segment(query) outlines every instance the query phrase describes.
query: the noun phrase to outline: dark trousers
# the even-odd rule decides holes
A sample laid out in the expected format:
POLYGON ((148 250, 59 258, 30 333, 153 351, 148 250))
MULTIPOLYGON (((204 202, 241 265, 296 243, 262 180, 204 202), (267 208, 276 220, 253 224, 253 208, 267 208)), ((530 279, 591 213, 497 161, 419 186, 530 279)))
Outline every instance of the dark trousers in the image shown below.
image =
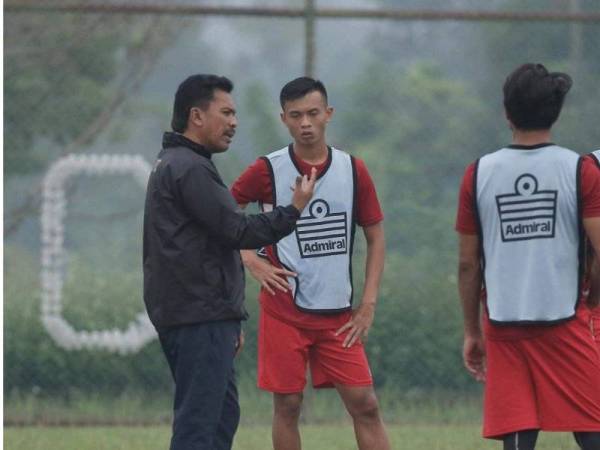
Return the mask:
POLYGON ((240 321, 218 321, 177 327, 159 331, 160 341, 171 370, 175 384, 173 432, 170 450, 230 450, 239 421, 240 414, 233 362, 240 330, 240 321))

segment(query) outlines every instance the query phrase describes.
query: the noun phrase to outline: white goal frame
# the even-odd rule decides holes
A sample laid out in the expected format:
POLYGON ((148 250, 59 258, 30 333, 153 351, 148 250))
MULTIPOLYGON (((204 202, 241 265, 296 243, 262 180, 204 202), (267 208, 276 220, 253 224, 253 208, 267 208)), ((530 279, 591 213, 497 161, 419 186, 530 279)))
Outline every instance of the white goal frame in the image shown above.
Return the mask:
POLYGON ((62 293, 66 268, 65 230, 64 221, 66 214, 67 199, 66 184, 71 177, 82 174, 91 176, 114 175, 129 175, 145 189, 151 167, 141 155, 105 154, 75 155, 71 154, 56 161, 48 170, 43 181, 41 216, 41 320, 47 332, 59 346, 68 350, 91 349, 101 349, 122 354, 137 352, 156 337, 156 333, 145 312, 139 312, 125 330, 116 329, 100 330, 76 330, 62 315, 62 293))

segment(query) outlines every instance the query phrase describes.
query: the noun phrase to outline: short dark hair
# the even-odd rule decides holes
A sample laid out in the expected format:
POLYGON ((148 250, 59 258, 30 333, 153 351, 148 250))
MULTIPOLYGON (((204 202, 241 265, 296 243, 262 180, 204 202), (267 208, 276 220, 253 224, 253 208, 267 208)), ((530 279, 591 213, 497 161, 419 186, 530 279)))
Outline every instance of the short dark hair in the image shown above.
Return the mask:
POLYGON ((322 82, 309 77, 299 77, 287 83, 282 89, 280 93, 280 104, 283 109, 286 102, 296 100, 303 97, 309 93, 315 91, 321 92, 326 104, 328 99, 326 88, 322 82))
POLYGON ((531 130, 550 129, 557 119, 562 108, 565 96, 572 86, 572 80, 570 76, 564 73, 555 72, 551 73, 541 64, 526 63, 520 66, 508 76, 503 86, 504 100, 504 105, 508 118, 518 130, 531 130))
POLYGON ((226 77, 209 74, 197 74, 189 77, 180 84, 175 95, 171 125, 173 131, 182 133, 186 130, 190 111, 192 107, 198 107, 204 110, 208 108, 209 103, 214 99, 214 90, 220 90, 229 93, 233 90, 233 83, 226 77))

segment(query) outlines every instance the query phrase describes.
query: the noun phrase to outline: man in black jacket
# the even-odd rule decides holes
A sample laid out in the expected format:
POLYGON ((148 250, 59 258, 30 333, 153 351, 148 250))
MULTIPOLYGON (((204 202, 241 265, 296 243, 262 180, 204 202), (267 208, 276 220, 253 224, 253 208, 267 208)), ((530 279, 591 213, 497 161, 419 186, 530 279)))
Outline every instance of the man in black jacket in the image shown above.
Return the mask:
POLYGON ((219 175, 211 159, 212 154, 227 151, 235 132, 237 122, 234 102, 230 94, 234 86, 228 78, 212 75, 196 75, 188 78, 180 85, 175 96, 172 124, 173 132, 164 133, 163 144, 149 179, 145 203, 143 255, 144 279, 144 299, 149 316, 156 329, 175 382, 174 418, 171 450, 230 449, 239 420, 239 409, 234 374, 233 359, 243 343, 240 322, 248 317, 244 307, 244 275, 239 250, 257 248, 276 242, 292 231, 301 212, 312 196, 316 175, 296 179, 292 204, 264 214, 246 215, 240 210, 219 175))

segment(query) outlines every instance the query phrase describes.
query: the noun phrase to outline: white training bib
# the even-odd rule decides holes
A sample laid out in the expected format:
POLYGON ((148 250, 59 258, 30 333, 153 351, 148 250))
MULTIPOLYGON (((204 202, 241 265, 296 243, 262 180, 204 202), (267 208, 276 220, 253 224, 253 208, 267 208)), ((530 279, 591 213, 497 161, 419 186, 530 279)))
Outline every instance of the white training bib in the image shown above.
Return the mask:
MULTIPOLYGON (((293 290, 294 301, 297 307, 308 312, 333 313, 351 309, 352 297, 351 261, 354 233, 355 191, 356 187, 354 163, 351 156, 334 148, 329 148, 328 165, 316 182, 313 198, 301 214, 293 233, 282 239, 274 246, 276 255, 282 265, 298 274, 297 278, 288 278, 293 290)), ((300 173, 295 164, 292 145, 265 156, 271 173, 274 202, 275 206, 291 204, 292 192, 290 188, 300 173)), ((261 208, 268 210, 273 206, 264 204, 261 208)))
POLYGON ((487 294, 487 304, 490 321, 502 323, 551 323, 574 317, 580 286, 581 216, 579 202, 579 156, 570 150, 553 145, 539 148, 527 149, 504 148, 479 159, 476 165, 474 193, 483 246, 484 275, 487 294))

